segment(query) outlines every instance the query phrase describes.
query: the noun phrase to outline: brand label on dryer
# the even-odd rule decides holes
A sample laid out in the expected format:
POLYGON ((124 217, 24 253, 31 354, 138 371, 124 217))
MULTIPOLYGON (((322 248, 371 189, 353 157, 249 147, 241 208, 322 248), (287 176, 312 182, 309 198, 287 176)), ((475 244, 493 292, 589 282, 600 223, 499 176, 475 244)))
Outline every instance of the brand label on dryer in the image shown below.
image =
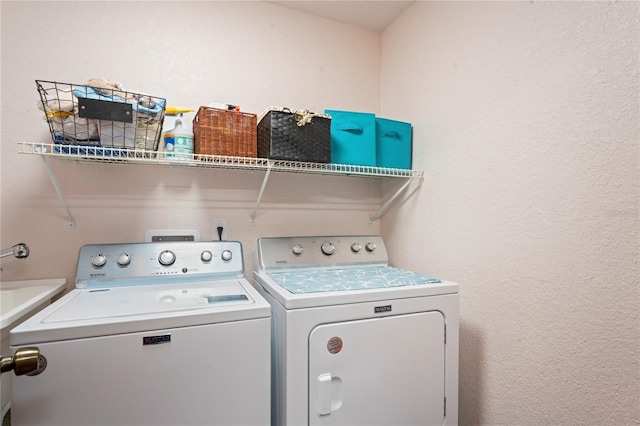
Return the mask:
POLYGON ((148 345, 153 345, 166 343, 170 343, 171 341, 171 336, 172 335, 168 334, 166 335, 148 336, 144 336, 143 339, 143 346, 148 345))
POLYGON ((378 313, 391 312, 392 310, 392 305, 386 305, 382 306, 375 306, 374 309, 374 313, 378 313))

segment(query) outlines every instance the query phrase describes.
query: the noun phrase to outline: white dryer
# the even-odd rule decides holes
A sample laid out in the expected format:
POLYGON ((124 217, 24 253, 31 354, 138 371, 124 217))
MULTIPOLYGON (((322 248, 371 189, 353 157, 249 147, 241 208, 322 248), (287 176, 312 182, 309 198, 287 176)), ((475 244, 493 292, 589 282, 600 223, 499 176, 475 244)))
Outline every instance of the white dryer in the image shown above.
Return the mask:
POLYGON ((330 236, 313 237, 262 238, 258 240, 254 285, 271 304, 273 328, 272 382, 273 390, 272 425, 456 425, 458 420, 458 383, 459 305, 457 284, 389 266, 387 252, 380 236, 330 236))
POLYGON ((10 332, 11 351, 26 347, 38 347, 46 362, 33 376, 12 376, 11 418, 14 426, 37 425, 265 425, 270 420, 270 306, 243 276, 244 267, 241 243, 226 242, 176 242, 90 245, 80 248, 75 289, 10 332))

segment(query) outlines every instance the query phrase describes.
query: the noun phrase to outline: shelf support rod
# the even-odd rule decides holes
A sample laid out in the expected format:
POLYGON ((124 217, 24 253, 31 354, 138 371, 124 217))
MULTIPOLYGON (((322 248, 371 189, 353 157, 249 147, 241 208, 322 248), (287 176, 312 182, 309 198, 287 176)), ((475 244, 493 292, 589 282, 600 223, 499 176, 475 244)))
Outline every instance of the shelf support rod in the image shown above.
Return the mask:
POLYGON ((60 201, 64 208, 68 218, 67 229, 71 230, 75 229, 75 220, 72 215, 65 200, 59 185, 51 168, 47 160, 45 155, 40 155, 43 161, 48 174, 60 201))
POLYGON ((259 207, 264 191, 270 175, 272 169, 272 165, 270 161, 267 165, 267 169, 265 174, 261 188, 259 192, 255 207, 254 208, 252 212, 250 217, 251 221, 251 225, 255 225, 255 220, 257 211, 259 207))
POLYGON ((369 222, 370 226, 373 222, 373 221, 381 217, 386 211, 395 201, 399 196, 417 177, 412 176, 386 201, 376 213, 370 216, 369 222))

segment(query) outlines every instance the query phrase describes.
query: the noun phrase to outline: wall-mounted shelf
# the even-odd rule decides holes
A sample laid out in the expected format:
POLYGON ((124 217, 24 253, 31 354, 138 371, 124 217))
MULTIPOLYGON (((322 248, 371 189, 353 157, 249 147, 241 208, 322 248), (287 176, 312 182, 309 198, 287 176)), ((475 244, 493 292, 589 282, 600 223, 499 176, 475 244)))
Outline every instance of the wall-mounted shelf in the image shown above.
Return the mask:
POLYGON ((201 168, 211 168, 237 170, 261 170, 266 171, 254 210, 251 214, 251 222, 253 223, 271 172, 315 174, 375 178, 403 178, 407 179, 392 196, 388 198, 379 210, 369 217, 371 222, 382 216, 398 197, 412 182, 423 179, 423 172, 414 170, 351 165, 316 163, 268 159, 194 154, 180 154, 181 158, 172 158, 164 152, 153 152, 122 148, 96 147, 26 142, 19 142, 19 153, 40 155, 44 162, 52 182, 69 218, 68 228, 73 228, 75 224, 56 179, 47 161, 48 157, 85 162, 91 162, 201 168))

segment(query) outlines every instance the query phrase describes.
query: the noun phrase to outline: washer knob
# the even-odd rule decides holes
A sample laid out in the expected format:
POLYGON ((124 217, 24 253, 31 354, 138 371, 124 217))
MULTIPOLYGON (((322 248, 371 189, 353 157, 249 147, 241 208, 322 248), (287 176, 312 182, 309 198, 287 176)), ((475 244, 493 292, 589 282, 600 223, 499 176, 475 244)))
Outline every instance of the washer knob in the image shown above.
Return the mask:
POLYGON ((204 262, 209 262, 211 261, 213 256, 212 255, 211 251, 203 251, 201 254, 201 260, 204 262))
POLYGON ((105 265, 106 263, 106 258, 105 256, 101 254, 96 254, 98 255, 93 256, 91 260, 91 264, 94 266, 99 268, 105 265))
POLYGON ((360 251, 362 247, 360 243, 353 243, 351 246, 351 248, 352 252, 357 253, 360 251))
POLYGON ((117 264, 121 266, 125 266, 129 264, 131 262, 131 258, 127 253, 124 253, 120 254, 117 260, 117 264))
POLYGON ((298 244, 296 244, 292 247, 292 251, 294 255, 300 255, 302 254, 304 250, 302 245, 298 244))
POLYGON ((158 260, 161 265, 168 266, 172 265, 175 261, 176 257, 174 253, 168 250, 165 250, 160 253, 158 260))
POLYGON ((372 242, 368 242, 365 247, 368 252, 372 252, 375 251, 376 247, 376 245, 372 242))
POLYGON ((221 253, 221 257, 223 261, 230 261, 232 258, 232 252, 229 250, 225 250, 221 253))
POLYGON ((335 249, 334 245, 330 242, 326 242, 322 244, 321 248, 322 252, 326 255, 330 255, 334 254, 335 250, 335 249))

